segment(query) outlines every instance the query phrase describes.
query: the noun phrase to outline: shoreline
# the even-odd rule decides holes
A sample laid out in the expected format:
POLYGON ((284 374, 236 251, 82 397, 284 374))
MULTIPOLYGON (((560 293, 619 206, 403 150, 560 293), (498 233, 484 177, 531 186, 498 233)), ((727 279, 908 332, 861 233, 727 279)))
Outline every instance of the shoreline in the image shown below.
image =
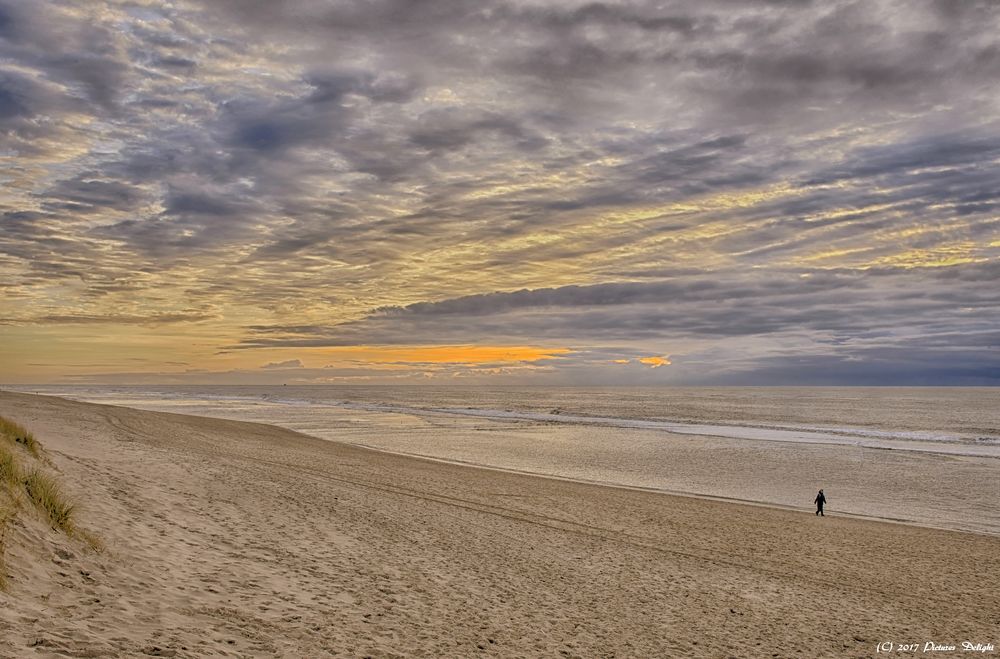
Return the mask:
MULTIPOLYGON (((251 423, 278 430, 292 432, 315 440, 338 443, 371 451, 402 457, 467 467, 596 486, 613 488, 679 497, 687 497, 712 501, 804 513, 813 511, 812 506, 797 506, 766 501, 709 494, 651 486, 633 485, 611 481, 594 480, 530 470, 510 468, 483 463, 403 451, 397 451, 368 444, 331 439, 271 423, 256 421, 238 421, 242 423, 251 423)), ((897 524, 929 529, 967 533, 1000 538, 1000 530, 957 528, 944 525, 936 525, 907 518, 882 516, 839 510, 832 511, 828 506, 826 510, 831 516, 835 516, 878 523, 897 524)), ((59 395, 38 393, 25 395, 50 397, 69 402, 149 412, 201 419, 218 419, 229 418, 159 410, 150 410, 124 405, 76 400, 59 395)), ((917 449, 913 453, 949 457, 956 457, 949 453, 937 453, 917 449)), ((907 449, 899 449, 865 446, 865 450, 899 451, 905 453, 907 449)), ((731 440, 732 438, 709 435, 691 435, 692 437, 731 440)), ((790 440, 765 440, 769 442, 796 445, 800 443, 790 440)), ((987 455, 964 456, 962 457, 995 458, 987 455)), ((425 410, 429 413, 447 413, 440 410, 425 410)), ((388 412, 400 412, 389 408, 388 412)), ((378 412, 382 410, 365 410, 378 412)))
POLYGON ((0 413, 29 426, 43 443, 80 510, 81 522, 102 537, 108 549, 100 555, 22 529, 8 551, 11 589, 0 598, 0 655, 23 653, 28 645, 50 653, 131 656, 159 648, 170 656, 381 656, 695 656, 871 656, 883 640, 995 643, 1000 595, 983 587, 983 576, 1000 572, 1000 541, 993 536, 833 515, 818 519, 808 512, 572 481, 404 456, 313 437, 269 425, 158 412, 0 392, 0 413))
MULTIPOLYGON (((845 426, 828 419, 826 423, 788 423, 766 418, 768 414, 739 421, 732 419, 668 419, 637 412, 639 416, 606 416, 581 410, 563 410, 556 402, 554 410, 436 406, 425 403, 377 400, 368 401, 351 399, 315 400, 294 398, 276 398, 269 394, 208 394, 206 399, 223 403, 247 403, 360 412, 409 415, 422 417, 469 418, 492 423, 527 423, 621 430, 651 430, 673 435, 740 441, 761 441, 807 445, 814 444, 877 450, 890 450, 942 456, 989 458, 1000 459, 1000 435, 981 437, 982 429, 946 432, 941 430, 904 428, 894 430, 873 426, 845 426)), ((48 395, 76 400, 160 411, 160 402, 183 400, 174 395, 147 400, 135 399, 145 405, 137 407, 129 402, 105 402, 98 397, 74 396, 66 387, 52 386, 53 393, 15 389, 10 391, 38 395, 48 395)), ((140 395, 153 393, 158 387, 146 388, 130 385, 123 388, 140 395)), ((784 390, 784 387, 734 387, 735 390, 784 390)), ((989 389, 984 387, 964 387, 977 392, 989 389)), ((313 388, 320 390, 336 388, 324 385, 313 388)), ((706 392, 721 388, 706 386, 706 392)), ((682 392, 699 388, 683 387, 682 392)), ((939 387, 917 388, 930 391, 939 387)), ((270 391, 274 387, 255 387, 270 391)), ((858 387, 833 388, 852 390, 858 387)), ((884 387, 891 391, 901 387, 884 387)), ((588 389, 568 387, 567 390, 588 389)), ((832 388, 819 387, 825 392, 832 388)))
POLYGON ((836 498, 831 509, 839 515, 1000 536, 1000 490, 990 485, 999 482, 998 462, 979 456, 868 448, 853 445, 725 438, 677 434, 656 430, 590 427, 577 424, 479 418, 414 410, 395 411, 363 409, 368 405, 319 404, 287 407, 242 396, 237 403, 206 404, 197 397, 163 404, 128 398, 96 398, 90 402, 211 418, 250 420, 304 433, 310 436, 391 453, 578 482, 806 511, 816 489, 822 487, 836 498))
MULTIPOLYGON (((385 454, 476 469, 523 475, 538 478, 602 487, 655 494, 672 497, 687 498, 801 513, 811 513, 814 508, 807 506, 794 506, 768 502, 652 487, 637 486, 612 482, 581 479, 540 472, 527 471, 425 455, 395 451, 357 443, 350 443, 351 446, 385 454)), ((936 526, 907 519, 883 517, 840 511, 831 512, 831 508, 825 507, 827 516, 847 518, 856 520, 876 523, 897 524, 919 528, 987 536, 1000 538, 1000 532, 978 529, 963 529, 944 526, 936 526)), ((308 437, 330 441, 307 433, 299 433, 308 437)), ((212 418, 181 414, 179 416, 194 416, 198 418, 212 418)), ((271 424, 261 424, 267 426, 282 428, 271 424)))

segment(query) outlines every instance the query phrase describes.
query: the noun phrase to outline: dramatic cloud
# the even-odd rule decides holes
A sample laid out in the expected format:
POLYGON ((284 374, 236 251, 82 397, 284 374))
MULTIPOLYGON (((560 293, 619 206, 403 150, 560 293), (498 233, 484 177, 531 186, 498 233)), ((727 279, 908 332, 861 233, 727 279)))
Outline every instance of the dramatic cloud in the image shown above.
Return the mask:
MULTIPOLYGON (((365 364, 329 361, 330 351, 371 346, 384 352, 356 359, 382 365, 394 351, 412 351, 392 367, 415 379, 476 376, 486 381, 994 383, 1000 367, 995 328, 1000 320, 1000 102, 994 81, 1000 78, 1000 4, 941 0, 621 2, 338 0, 136 2, 132 1, 0 0, 0 155, 5 171, 0 203, 0 354, 7 382, 97 377, 87 364, 120 363, 120 378, 251 380, 299 363, 335 368, 294 368, 302 379, 353 378, 365 364), (462 363, 421 358, 456 346, 482 348, 462 363), (68 374, 31 365, 54 347, 73 370, 68 374), (198 366, 186 375, 165 368, 171 360, 198 366), (126 359, 155 355, 141 374, 126 359), (515 350, 527 346, 552 358, 530 359, 515 350)), ((365 378, 390 378, 379 365, 365 378)))

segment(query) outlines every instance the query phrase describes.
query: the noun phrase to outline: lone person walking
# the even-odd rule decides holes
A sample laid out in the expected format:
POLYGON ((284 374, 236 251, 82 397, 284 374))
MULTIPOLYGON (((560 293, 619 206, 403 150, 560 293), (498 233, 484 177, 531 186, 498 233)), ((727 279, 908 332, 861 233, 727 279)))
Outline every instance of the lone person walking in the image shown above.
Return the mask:
POLYGON ((825 516, 823 510, 826 499, 822 489, 820 489, 814 501, 817 507, 816 513, 815 514, 819 516, 825 516))

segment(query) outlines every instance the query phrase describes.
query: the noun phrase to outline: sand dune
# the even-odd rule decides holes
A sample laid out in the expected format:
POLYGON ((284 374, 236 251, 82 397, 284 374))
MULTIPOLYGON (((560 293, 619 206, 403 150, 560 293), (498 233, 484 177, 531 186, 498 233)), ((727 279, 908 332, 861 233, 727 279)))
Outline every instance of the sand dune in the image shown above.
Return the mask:
POLYGON ((101 536, 107 549, 99 554, 30 520, 16 528, 7 546, 8 591, 0 595, 0 656, 466 657, 475 656, 684 657, 874 657, 877 643, 1000 643, 1000 538, 673 496, 562 481, 420 460, 315 439, 269 426, 131 410, 0 392, 0 413, 27 425, 43 440, 68 492, 77 499, 79 521, 101 536))

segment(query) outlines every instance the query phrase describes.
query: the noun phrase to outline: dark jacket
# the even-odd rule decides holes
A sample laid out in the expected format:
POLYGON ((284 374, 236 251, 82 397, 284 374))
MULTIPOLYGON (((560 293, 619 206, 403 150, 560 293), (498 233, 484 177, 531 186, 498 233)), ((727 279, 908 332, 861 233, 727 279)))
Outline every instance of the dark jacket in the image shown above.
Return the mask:
POLYGON ((826 503, 826 500, 824 495, 821 491, 813 502, 817 504, 818 505, 822 505, 826 503))

